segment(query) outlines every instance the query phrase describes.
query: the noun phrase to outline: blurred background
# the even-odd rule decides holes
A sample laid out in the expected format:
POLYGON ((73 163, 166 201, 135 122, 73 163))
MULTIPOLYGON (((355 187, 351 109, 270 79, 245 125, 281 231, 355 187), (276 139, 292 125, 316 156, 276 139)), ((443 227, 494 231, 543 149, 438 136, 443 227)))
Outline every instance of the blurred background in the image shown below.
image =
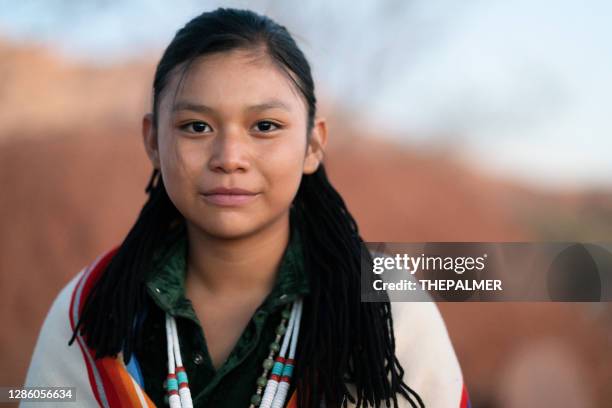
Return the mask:
MULTIPOLYGON (((149 110, 153 70, 163 50, 178 29, 198 13, 221 6, 249 8, 267 14, 289 28, 312 63, 319 101, 319 113, 330 120, 330 145, 326 162, 330 177, 353 211, 366 241, 609 241, 612 234, 612 124, 611 120, 612 94, 612 2, 592 1, 334 1, 151 1, 0 0, 0 315, 4 326, 0 334, 0 385, 22 385, 40 326, 56 294, 81 268, 123 239, 147 199, 144 190, 152 169, 141 142, 141 116, 149 110)), ((609 303, 439 303, 462 367, 474 407, 612 407, 612 308, 609 303)))

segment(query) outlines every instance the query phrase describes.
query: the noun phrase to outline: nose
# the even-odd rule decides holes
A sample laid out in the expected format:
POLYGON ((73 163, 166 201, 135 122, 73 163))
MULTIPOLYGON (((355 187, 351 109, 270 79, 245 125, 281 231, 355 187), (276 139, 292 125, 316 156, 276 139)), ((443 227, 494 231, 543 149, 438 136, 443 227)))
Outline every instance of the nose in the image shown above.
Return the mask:
POLYGON ((212 153, 209 162, 209 167, 211 171, 224 173, 243 172, 247 171, 249 167, 248 152, 248 138, 241 133, 239 129, 229 129, 220 133, 213 139, 212 153))

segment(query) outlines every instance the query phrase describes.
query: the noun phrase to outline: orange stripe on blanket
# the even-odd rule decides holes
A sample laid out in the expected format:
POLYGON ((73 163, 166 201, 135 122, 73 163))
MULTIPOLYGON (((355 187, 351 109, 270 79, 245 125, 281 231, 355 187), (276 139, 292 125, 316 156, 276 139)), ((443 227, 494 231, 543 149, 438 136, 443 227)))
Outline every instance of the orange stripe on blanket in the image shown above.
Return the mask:
MULTIPOLYGON (((131 376, 124 364, 121 352, 118 357, 107 357, 100 359, 94 359, 94 364, 99 373, 106 400, 110 408, 137 407, 146 407, 155 408, 155 405, 142 388, 131 376)), ((71 299, 70 318, 71 327, 74 331, 75 324, 72 313, 74 305, 76 291, 84 278, 81 297, 77 306, 79 316, 81 313, 86 299, 95 281, 97 280, 118 250, 118 245, 101 257, 81 279, 76 287, 71 299)), ((98 403, 102 405, 97 384, 94 379, 92 369, 87 358, 85 358, 90 384, 98 403)), ((95 353, 79 342, 83 353, 87 353, 93 357, 95 353)))
POLYGON ((286 408, 297 408, 297 391, 294 391, 292 395, 289 400, 288 405, 287 403, 286 408))
MULTIPOLYGON (((129 373, 121 362, 117 358, 105 357, 99 361, 99 367, 104 370, 111 382, 114 390, 117 394, 122 407, 142 407, 143 405, 139 397, 137 388, 139 385, 134 383, 129 373)), ((140 389, 146 407, 156 407, 153 403, 142 389, 140 389)))
POLYGON ((116 361, 122 374, 126 377, 129 382, 130 386, 130 390, 133 390, 142 407, 144 401, 144 406, 154 408, 156 408, 155 404, 152 401, 148 396, 143 388, 137 382, 132 376, 129 372, 124 362, 124 357, 122 351, 117 356, 116 361))
POLYGON ((145 407, 157 408, 155 405, 146 393, 134 379, 128 371, 123 361, 123 354, 120 354, 118 358, 114 359, 117 367, 124 382, 128 384, 126 388, 128 389, 130 394, 137 400, 137 406, 143 406, 143 401, 145 407))

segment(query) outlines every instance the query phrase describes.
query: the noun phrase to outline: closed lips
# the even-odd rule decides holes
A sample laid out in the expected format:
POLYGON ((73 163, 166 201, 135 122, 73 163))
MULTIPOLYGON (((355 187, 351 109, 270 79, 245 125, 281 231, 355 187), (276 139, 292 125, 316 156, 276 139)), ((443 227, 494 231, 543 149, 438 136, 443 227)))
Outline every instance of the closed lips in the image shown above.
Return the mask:
POLYGON ((258 193, 247 190, 236 188, 216 188, 203 193, 204 199, 211 204, 225 207, 229 206, 233 207, 246 204, 254 200, 258 193))
POLYGON ((237 188, 226 188, 220 187, 210 190, 209 190, 203 193, 205 195, 255 195, 256 193, 248 190, 237 188))

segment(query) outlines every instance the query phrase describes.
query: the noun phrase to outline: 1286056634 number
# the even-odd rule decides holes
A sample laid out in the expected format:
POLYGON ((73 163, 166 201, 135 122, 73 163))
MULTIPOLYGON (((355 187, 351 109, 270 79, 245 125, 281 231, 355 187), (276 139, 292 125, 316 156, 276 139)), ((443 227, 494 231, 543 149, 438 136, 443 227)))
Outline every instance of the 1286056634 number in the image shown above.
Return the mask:
POLYGON ((55 401, 63 401, 67 402, 72 401, 76 401, 76 391, 74 387, 0 387, 0 402, 31 401, 46 401, 50 402, 55 401))

